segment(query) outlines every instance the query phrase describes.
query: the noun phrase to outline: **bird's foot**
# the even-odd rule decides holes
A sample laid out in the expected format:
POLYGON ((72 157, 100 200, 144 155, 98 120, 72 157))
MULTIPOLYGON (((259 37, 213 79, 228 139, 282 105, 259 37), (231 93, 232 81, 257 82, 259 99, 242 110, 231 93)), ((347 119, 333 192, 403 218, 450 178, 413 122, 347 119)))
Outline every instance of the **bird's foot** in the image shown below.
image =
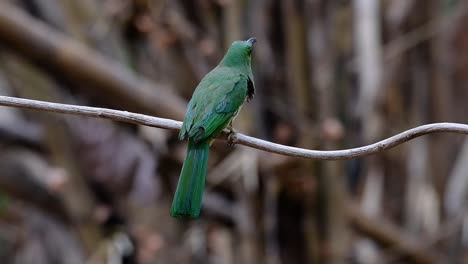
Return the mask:
POLYGON ((233 136, 238 132, 230 125, 228 126, 227 127, 227 128, 229 132, 227 139, 227 142, 229 146, 231 146, 235 145, 235 141, 234 143, 235 138, 233 136))

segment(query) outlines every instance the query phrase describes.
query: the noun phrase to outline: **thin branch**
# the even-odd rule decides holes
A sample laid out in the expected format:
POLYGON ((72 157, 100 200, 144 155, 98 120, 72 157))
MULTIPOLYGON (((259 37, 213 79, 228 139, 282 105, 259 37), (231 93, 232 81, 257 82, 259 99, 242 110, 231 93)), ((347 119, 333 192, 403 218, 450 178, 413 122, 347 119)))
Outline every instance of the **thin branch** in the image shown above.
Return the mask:
MULTIPOLYGON (((366 156, 387 150, 412 139, 423 135, 442 132, 448 132, 468 135, 468 125, 457 123, 434 123, 420 126, 405 131, 401 133, 373 144, 351 149, 324 151, 304 149, 296 147, 292 147, 274 143, 245 135, 239 133, 235 133, 230 136, 230 141, 235 144, 238 144, 270 152, 289 156, 323 160, 333 160, 348 159, 366 156)), ((166 129, 177 130, 181 128, 182 122, 178 121, 129 112, 102 108, 72 105, 55 103, 33 100, 4 96, 0 96, 0 105, 5 106, 22 108, 52 112, 94 117, 105 118, 113 120, 166 129)), ((229 133, 225 131, 219 138, 227 140, 229 133)))

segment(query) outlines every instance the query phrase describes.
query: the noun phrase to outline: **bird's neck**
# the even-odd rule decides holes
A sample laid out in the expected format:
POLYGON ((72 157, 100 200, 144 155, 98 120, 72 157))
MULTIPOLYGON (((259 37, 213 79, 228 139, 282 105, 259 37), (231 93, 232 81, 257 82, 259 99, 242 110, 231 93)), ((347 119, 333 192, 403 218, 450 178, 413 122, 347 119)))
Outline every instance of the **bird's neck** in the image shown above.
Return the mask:
POLYGON ((219 66, 225 67, 229 67, 243 69, 250 69, 251 67, 251 59, 250 57, 236 56, 225 56, 221 61, 219 64, 219 66))

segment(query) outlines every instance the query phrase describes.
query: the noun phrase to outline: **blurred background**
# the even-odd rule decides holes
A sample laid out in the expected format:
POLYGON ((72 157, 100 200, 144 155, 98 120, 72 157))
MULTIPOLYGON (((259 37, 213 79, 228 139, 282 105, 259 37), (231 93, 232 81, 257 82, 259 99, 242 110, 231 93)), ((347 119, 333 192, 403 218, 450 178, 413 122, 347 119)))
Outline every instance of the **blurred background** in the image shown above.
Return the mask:
MULTIPOLYGON (((0 111, 0 262, 17 264, 120 263, 247 263, 468 263, 468 138, 455 134, 437 134, 421 137, 384 152, 364 158, 342 161, 318 161, 285 157, 240 146, 229 147, 224 141, 217 141, 211 148, 206 188, 201 217, 195 220, 172 219, 168 213, 187 144, 177 139, 177 132, 99 119, 53 114, 2 107, 0 111)), ((468 122, 468 0, 257 0, 253 1, 221 0, 3 0, 0 4, 0 94, 41 100, 111 108, 182 120, 187 102, 200 79, 217 64, 233 40, 257 37, 253 58, 256 98, 243 108, 233 127, 240 132, 278 143, 315 149, 344 149, 369 144, 415 126, 435 122, 468 122)))

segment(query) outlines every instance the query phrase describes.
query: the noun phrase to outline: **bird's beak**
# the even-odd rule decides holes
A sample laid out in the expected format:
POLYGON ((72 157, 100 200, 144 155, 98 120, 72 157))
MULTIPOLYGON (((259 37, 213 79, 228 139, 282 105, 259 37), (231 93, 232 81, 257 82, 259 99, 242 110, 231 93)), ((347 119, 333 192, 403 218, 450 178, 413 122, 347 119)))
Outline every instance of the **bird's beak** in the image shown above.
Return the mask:
POLYGON ((249 38, 246 42, 250 45, 252 46, 257 40, 253 37, 251 38, 249 38))

